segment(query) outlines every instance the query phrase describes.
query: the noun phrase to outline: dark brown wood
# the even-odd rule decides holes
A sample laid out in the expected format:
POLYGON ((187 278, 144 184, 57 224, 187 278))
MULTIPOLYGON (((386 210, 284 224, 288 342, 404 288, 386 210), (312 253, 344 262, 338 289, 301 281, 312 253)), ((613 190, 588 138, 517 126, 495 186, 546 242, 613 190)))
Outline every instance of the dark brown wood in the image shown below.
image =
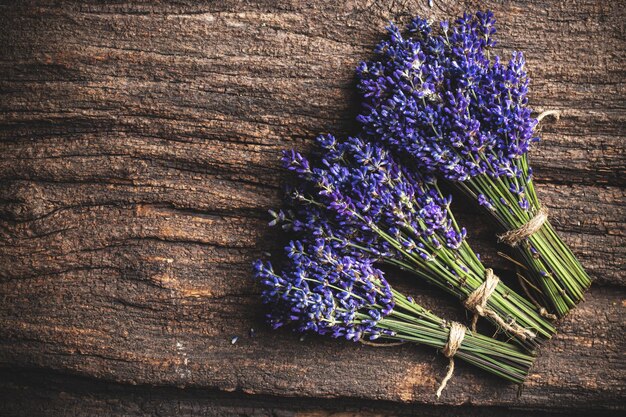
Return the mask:
MULTIPOLYGON (((430 350, 408 346, 379 349, 314 336, 302 340, 287 331, 271 331, 263 324, 263 308, 250 277, 250 262, 263 252, 280 246, 279 232, 266 228, 266 209, 278 206, 284 173, 278 166, 279 151, 288 146, 306 150, 318 132, 353 132, 357 105, 352 69, 360 59, 368 59, 388 20, 403 22, 416 13, 439 19, 477 8, 483 2, 427 1, 368 2, 201 2, 189 0, 176 2, 58 3, 39 2, 0 5, 0 366, 10 369, 24 367, 122 384, 141 384, 284 397, 340 399, 402 403, 409 407, 427 404, 608 411, 624 409, 625 348, 626 172, 625 132, 626 114, 624 7, 617 2, 488 2, 497 16, 501 53, 524 49, 533 79, 531 101, 536 110, 562 110, 561 120, 543 120, 543 141, 532 153, 539 191, 557 227, 596 281, 587 301, 561 322, 559 335, 544 346, 523 391, 461 364, 440 401, 433 395, 447 362, 430 350)), ((510 265, 496 255, 493 229, 459 198, 455 203, 475 245, 503 276, 511 275, 510 265)), ((441 293, 398 276, 400 286, 446 317, 464 319, 461 308, 441 293)), ((2 387, 9 396, 20 381, 2 387)))
POLYGON ((41 415, 84 417, 122 415, 126 417, 161 416, 208 416, 215 417, 238 416, 263 417, 269 416, 286 417, 412 417, 417 415, 421 417, 446 417, 451 415, 467 417, 488 417, 492 416, 527 417, 531 411, 533 417, 598 417, 614 415, 610 410, 577 410, 554 408, 548 411, 539 409, 515 409, 500 407, 479 407, 466 404, 461 406, 406 404, 396 402, 349 398, 328 399, 292 398, 227 392, 193 388, 130 386, 62 374, 21 369, 0 370, 0 415, 32 417, 41 415))

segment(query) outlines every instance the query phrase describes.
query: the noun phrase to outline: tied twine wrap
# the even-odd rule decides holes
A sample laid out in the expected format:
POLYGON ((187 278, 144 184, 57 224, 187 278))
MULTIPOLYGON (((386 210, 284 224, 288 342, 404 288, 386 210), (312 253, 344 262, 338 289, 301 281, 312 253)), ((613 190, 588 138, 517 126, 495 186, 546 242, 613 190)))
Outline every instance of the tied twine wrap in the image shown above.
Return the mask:
POLYGON ((508 231, 498 236, 499 240, 513 247, 517 246, 522 241, 528 238, 538 231, 548 219, 548 210, 542 207, 535 216, 522 226, 520 228, 508 231))
POLYGON ((443 390, 452 376, 454 371, 454 356, 460 347, 465 335, 467 328, 463 325, 457 322, 452 322, 451 324, 447 342, 444 346, 442 352, 449 360, 448 370, 436 393, 437 398, 440 397, 443 390))
POLYGON ((498 277, 494 274, 492 269, 489 268, 485 270, 485 281, 471 293, 464 302, 464 306, 469 310, 475 313, 472 320, 472 330, 476 331, 476 324, 479 316, 491 318, 500 327, 509 333, 518 337, 523 340, 536 337, 535 333, 519 325, 514 322, 510 323, 504 320, 500 315, 490 308, 486 307, 488 301, 500 281, 498 277))

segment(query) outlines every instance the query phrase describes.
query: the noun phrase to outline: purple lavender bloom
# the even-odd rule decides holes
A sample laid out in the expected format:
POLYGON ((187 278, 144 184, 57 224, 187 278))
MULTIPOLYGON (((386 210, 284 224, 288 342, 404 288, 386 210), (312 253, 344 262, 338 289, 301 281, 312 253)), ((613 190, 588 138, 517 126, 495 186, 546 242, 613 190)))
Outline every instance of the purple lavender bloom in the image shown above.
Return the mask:
POLYGON ((310 331, 356 341, 364 337, 373 340, 384 334, 390 336, 390 331, 377 327, 377 323, 393 311, 394 303, 392 292, 381 271, 373 267, 373 261, 363 257, 359 258, 344 255, 321 240, 313 242, 292 241, 285 249, 287 260, 281 273, 276 273, 269 262, 256 261, 254 265, 254 276, 265 286, 262 295, 264 302, 272 306, 272 312, 267 316, 274 329, 290 323, 299 331, 310 331))
POLYGON ((406 253, 426 254, 427 258, 443 245, 451 249, 457 249, 465 239, 466 231, 457 227, 450 216, 448 208, 451 198, 442 195, 431 176, 424 176, 408 172, 382 145, 367 142, 355 136, 339 143, 331 134, 317 138, 318 154, 312 162, 292 151, 284 152, 283 163, 288 168, 305 164, 310 170, 296 172, 300 180, 299 186, 292 193, 294 215, 291 226, 297 231, 306 231, 320 237, 331 238, 335 245, 344 246, 351 244, 368 248, 376 255, 401 257, 397 252, 399 248, 393 245, 397 242, 406 253))
POLYGON ((483 194, 479 194, 478 197, 478 204, 490 210, 495 210, 495 207, 492 201, 483 194))
POLYGON ((388 29, 390 39, 382 42, 376 49, 378 59, 358 65, 359 88, 364 97, 363 110, 358 118, 367 134, 394 148, 412 156, 415 162, 426 172, 437 173, 450 180, 463 181, 478 175, 521 177, 515 161, 528 151, 530 143, 539 139, 533 135, 536 122, 527 106, 528 78, 524 69, 524 59, 521 53, 515 53, 508 63, 501 62, 499 58, 490 59, 490 48, 494 46, 495 21, 491 12, 479 12, 475 15, 465 15, 452 24, 444 21, 437 35, 424 19, 416 18, 406 27, 410 37, 403 37, 398 28, 392 25, 388 29))

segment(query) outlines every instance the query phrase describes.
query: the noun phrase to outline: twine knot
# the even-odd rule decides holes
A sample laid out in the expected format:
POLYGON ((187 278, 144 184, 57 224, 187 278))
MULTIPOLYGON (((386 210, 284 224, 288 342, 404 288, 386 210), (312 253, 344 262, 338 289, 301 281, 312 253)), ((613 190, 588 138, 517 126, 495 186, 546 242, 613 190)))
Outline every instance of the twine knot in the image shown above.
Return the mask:
POLYGON ((528 238, 538 231, 548 219, 548 210, 542 207, 535 216, 519 228, 518 229, 510 230, 498 236, 499 241, 503 242, 513 247, 517 246, 522 241, 528 238))
POLYGON ((497 325, 509 333, 518 337, 523 340, 536 337, 536 334, 530 330, 516 324, 514 320, 510 323, 506 321, 497 313, 493 310, 487 307, 487 302, 495 290, 500 280, 494 273, 492 269, 489 268, 485 270, 485 281, 471 293, 464 302, 464 306, 469 310, 474 312, 471 328, 475 332, 477 321, 479 316, 491 318, 497 325))
POLYGON ((441 352, 449 359, 449 363, 446 374, 439 387, 436 393, 438 399, 440 397, 443 390, 452 376, 454 371, 454 356, 460 347, 465 335, 467 328, 463 325, 457 322, 452 322, 449 329, 448 339, 441 352))

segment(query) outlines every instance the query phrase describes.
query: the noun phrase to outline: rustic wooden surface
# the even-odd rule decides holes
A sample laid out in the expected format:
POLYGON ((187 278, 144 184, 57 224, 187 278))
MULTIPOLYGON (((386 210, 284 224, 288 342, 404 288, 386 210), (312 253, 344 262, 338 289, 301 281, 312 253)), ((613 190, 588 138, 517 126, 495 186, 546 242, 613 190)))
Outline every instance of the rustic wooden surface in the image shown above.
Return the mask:
MULTIPOLYGON (((304 150, 319 132, 352 132, 357 105, 353 69, 358 61, 369 57, 388 20, 404 21, 419 13, 438 19, 476 9, 481 2, 429 1, 336 1, 309 5, 306 1, 216 2, 139 2, 0 2, 0 367, 0 413, 26 415, 84 413, 152 414, 154 407, 182 413, 266 415, 304 407, 310 415, 347 403, 385 409, 384 414, 444 415, 453 404, 474 415, 491 415, 505 407, 587 413, 623 411, 625 399, 626 217, 625 5, 612 1, 487 2, 497 17, 501 53, 525 49, 533 82, 531 100, 536 110, 559 109, 563 118, 543 122, 543 141, 532 153, 540 193, 559 230, 596 281, 585 302, 560 323, 560 335, 546 344, 523 390, 462 364, 439 402, 433 395, 447 362, 432 350, 409 346, 379 349, 312 336, 303 341, 288 331, 271 331, 263 324, 259 292, 250 279, 250 262, 263 252, 280 246, 277 232, 267 228, 266 209, 278 205, 283 174, 277 163, 279 149, 293 146, 304 150)), ((492 229, 458 198, 455 204, 484 258, 506 276, 508 264, 496 255, 492 229)), ((400 278, 399 285, 446 317, 463 319, 460 307, 441 293, 400 278)))

